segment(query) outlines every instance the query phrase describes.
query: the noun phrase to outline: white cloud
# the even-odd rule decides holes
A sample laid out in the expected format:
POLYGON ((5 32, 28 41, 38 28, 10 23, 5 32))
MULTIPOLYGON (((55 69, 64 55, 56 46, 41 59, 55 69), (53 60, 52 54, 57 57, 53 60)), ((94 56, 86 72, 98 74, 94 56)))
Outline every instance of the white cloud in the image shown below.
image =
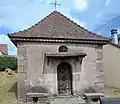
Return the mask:
POLYGON ((105 5, 107 5, 107 6, 114 0, 106 0, 105 5))
MULTIPOLYGON (((54 7, 49 4, 55 0, 17 0, 2 0, 0 3, 0 27, 4 26, 7 27, 13 31, 17 31, 25 29, 33 25, 39 21, 50 13, 54 10, 54 7)), ((57 10, 64 14, 66 16, 71 17, 69 18, 78 24, 84 27, 85 27, 85 23, 80 21, 75 18, 74 18, 70 15, 70 11, 73 7, 74 0, 58 0, 58 4, 59 3, 61 4, 61 8, 57 7, 57 10)), ((9 54, 16 54, 16 48, 12 43, 7 36, 3 35, 0 35, 0 43, 3 43, 8 44, 9 52, 9 54)), ((79 10, 85 10, 86 6, 87 6, 87 2, 84 0, 80 0, 80 2, 76 1, 79 3, 78 7, 80 6, 79 10)))
POLYGON ((10 40, 7 35, 5 35, 1 34, 0 37, 0 44, 10 44, 11 43, 10 40))
POLYGON ((120 29, 118 29, 118 34, 120 34, 120 29))
POLYGON ((7 44, 8 46, 8 54, 11 55, 16 55, 17 54, 17 50, 13 43, 12 43, 7 35, 5 35, 1 34, 0 37, 0 44, 7 44))
POLYGON ((0 26, 1 26, 5 25, 4 26, 8 27, 14 31, 18 30, 22 30, 29 27, 30 26, 35 23, 50 12, 51 10, 52 12, 52 6, 48 3, 44 4, 40 2, 42 1, 36 0, 17 0, 19 1, 14 0, 8 1, 9 0, 5 0, 1 3, 0 8, 0 26), (44 12, 43 10, 44 7, 44 12), (45 8, 46 7, 48 8, 45 8))
MULTIPOLYGON (((4 26, 9 28, 13 31, 17 31, 25 29, 33 25, 39 21, 50 13, 54 10, 53 5, 52 7, 49 3, 53 2, 53 0, 17 0, 19 1, 14 0, 8 1, 9 0, 5 0, 1 2, 0 3, 0 27, 4 26)), ((85 25, 85 23, 83 22, 81 22, 75 18, 73 18, 70 14, 70 9, 72 9, 74 1, 70 0, 59 0, 58 3, 60 3, 62 7, 60 7, 59 11, 70 18, 72 20, 78 24, 84 27, 85 25), (67 5, 63 5, 66 4, 67 2, 67 5)), ((16 48, 12 43, 8 37, 4 35, 0 35, 0 43, 8 44, 9 52, 9 54, 16 54, 17 49, 16 48)), ((85 2, 83 5, 86 6, 85 2)), ((84 6, 84 8, 82 7, 84 10, 85 8, 84 6)), ((82 5, 81 3, 80 5, 82 5)))
POLYGON ((67 16, 67 18, 71 18, 69 19, 81 26, 86 28, 86 23, 75 18, 71 16, 69 12, 67 13, 63 12, 63 15, 67 16))
POLYGON ((74 9, 79 11, 82 12, 86 10, 88 6, 88 1, 86 0, 75 0, 74 9))
POLYGON ((98 18, 102 16, 102 13, 99 13, 95 16, 98 18))
POLYGON ((86 26, 85 22, 80 22, 78 19, 70 17, 71 21, 72 20, 79 25, 83 27, 87 27, 86 26))
MULTIPOLYGON (((0 27, 2 26, 9 27, 11 30, 16 31, 22 30, 27 28, 33 25, 39 21, 44 17, 46 16, 53 11, 53 6, 50 5, 50 2, 54 1, 52 0, 44 0, 44 3, 43 0, 18 0, 20 1, 13 0, 11 1, 5 0, 0 3, 0 27)), ((63 13, 63 11, 67 17, 66 13, 67 14, 71 13, 70 12, 70 9, 72 9, 72 2, 74 1, 70 0, 59 0, 58 3, 60 3, 62 7, 61 6, 59 10, 63 13), (67 3, 66 7, 64 4, 66 4, 67 3)), ((79 5, 77 5, 77 7, 80 6, 80 8, 78 8, 82 10, 86 8, 87 4, 88 3, 84 0, 76 0, 77 3, 79 3, 79 5)), ((74 19, 78 24, 79 22, 77 21, 79 20, 74 19)), ((84 25, 83 24, 85 23, 81 23, 80 21, 80 24, 84 25)))

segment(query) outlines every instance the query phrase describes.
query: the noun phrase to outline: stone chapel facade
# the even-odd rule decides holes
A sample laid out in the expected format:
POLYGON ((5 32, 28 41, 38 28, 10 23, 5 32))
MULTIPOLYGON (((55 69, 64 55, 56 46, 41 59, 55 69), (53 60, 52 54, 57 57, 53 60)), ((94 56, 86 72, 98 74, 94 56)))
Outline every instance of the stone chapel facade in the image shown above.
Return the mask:
POLYGON ((45 88, 49 94, 55 94, 58 96, 63 96, 80 94, 84 89, 92 86, 96 86, 101 89, 104 85, 103 80, 103 75, 102 64, 100 64, 100 60, 102 60, 103 56, 102 57, 103 51, 103 45, 108 43, 107 39, 101 36, 91 32, 83 28, 72 21, 59 12, 58 11, 54 11, 35 25, 28 29, 17 33, 9 34, 9 37, 13 43, 17 46, 18 50, 18 99, 24 99, 25 97, 26 90, 34 86, 39 86, 45 88))

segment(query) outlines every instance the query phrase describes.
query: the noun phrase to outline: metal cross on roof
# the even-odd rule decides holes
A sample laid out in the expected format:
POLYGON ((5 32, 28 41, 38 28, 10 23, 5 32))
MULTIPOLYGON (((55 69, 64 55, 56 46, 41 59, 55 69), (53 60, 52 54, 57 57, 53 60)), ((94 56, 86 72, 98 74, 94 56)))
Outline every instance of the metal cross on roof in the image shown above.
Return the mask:
POLYGON ((54 1, 56 2, 51 3, 49 3, 55 7, 55 9, 56 11, 56 7, 59 5, 60 6, 62 4, 59 4, 58 5, 57 0, 54 1))

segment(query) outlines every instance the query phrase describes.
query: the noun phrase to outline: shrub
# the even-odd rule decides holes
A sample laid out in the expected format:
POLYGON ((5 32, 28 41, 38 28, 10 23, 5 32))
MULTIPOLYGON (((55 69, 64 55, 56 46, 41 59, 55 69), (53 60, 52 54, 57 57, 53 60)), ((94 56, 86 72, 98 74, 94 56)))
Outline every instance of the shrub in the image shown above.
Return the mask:
POLYGON ((89 87, 85 89, 84 90, 85 93, 96 93, 97 92, 96 89, 90 86, 91 87, 89 87))
POLYGON ((1 71, 6 69, 9 68, 13 70, 16 70, 17 68, 17 57, 11 56, 0 56, 0 69, 1 71))
POLYGON ((32 87, 27 90, 27 92, 38 93, 48 93, 48 92, 47 88, 40 86, 34 86, 32 87))

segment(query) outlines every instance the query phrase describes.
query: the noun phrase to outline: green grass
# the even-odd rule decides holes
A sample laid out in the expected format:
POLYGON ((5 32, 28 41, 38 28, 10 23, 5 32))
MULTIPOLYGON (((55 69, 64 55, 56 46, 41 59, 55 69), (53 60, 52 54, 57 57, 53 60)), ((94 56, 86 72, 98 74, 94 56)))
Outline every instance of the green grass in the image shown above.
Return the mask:
POLYGON ((17 79, 17 75, 15 72, 13 75, 9 75, 5 72, 0 72, 0 104, 24 104, 22 102, 18 102, 16 98, 16 85, 17 79))
MULTIPOLYGON (((15 72, 13 75, 9 75, 5 72, 0 72, 0 104, 25 104, 23 102, 19 102, 16 97, 16 85, 17 79, 17 75, 15 72)), ((106 96, 113 97, 120 97, 120 89, 108 87, 105 86, 104 92, 106 96)))
POLYGON ((107 86, 105 86, 104 92, 106 96, 111 97, 120 97, 120 89, 107 86))

